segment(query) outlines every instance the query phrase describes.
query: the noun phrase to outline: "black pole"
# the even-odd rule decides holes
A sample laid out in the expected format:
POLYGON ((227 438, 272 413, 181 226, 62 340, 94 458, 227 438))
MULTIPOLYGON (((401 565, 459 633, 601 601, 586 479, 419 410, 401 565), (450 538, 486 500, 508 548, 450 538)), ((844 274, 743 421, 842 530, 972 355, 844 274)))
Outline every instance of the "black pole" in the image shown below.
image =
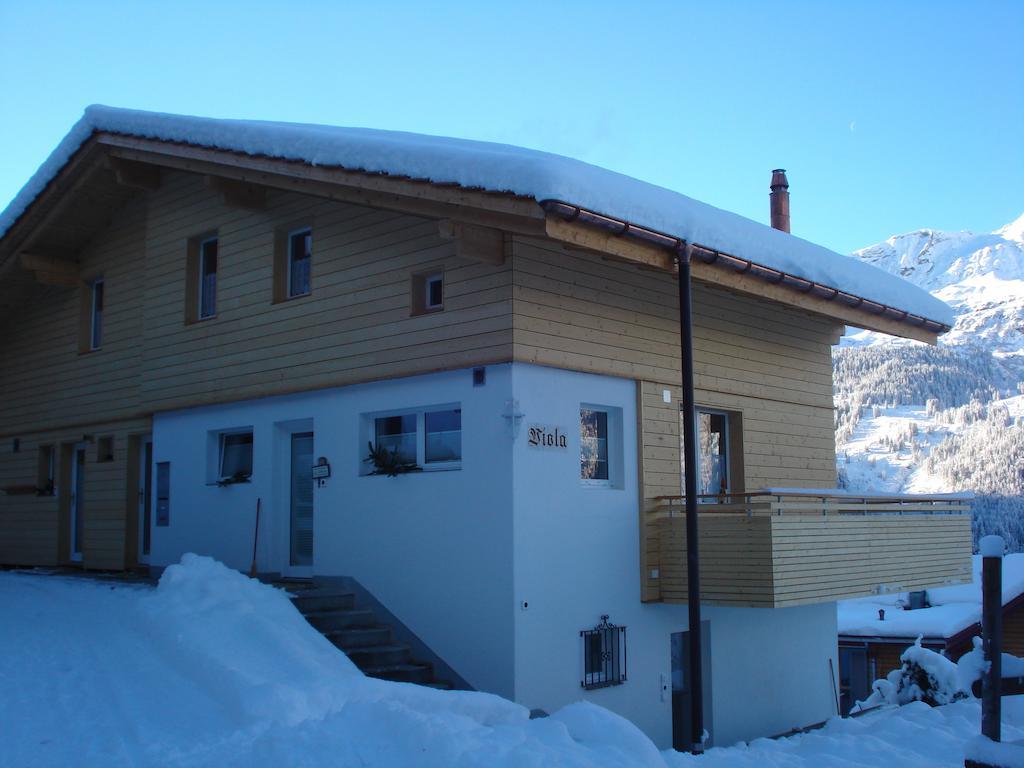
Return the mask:
POLYGON ((686 519, 688 598, 689 657, 689 672, 691 703, 691 751, 696 754, 703 753, 704 731, 700 586, 696 459, 696 442, 697 438, 692 348, 692 317, 690 264, 693 246, 687 242, 677 257, 678 275, 682 399, 683 416, 684 484, 686 519))
POLYGON ((996 742, 1001 741, 1001 701, 1002 609, 1002 564, 1003 540, 995 535, 982 538, 980 547, 982 554, 982 598, 983 602, 982 629, 984 658, 989 664, 988 672, 982 677, 982 735, 996 742))

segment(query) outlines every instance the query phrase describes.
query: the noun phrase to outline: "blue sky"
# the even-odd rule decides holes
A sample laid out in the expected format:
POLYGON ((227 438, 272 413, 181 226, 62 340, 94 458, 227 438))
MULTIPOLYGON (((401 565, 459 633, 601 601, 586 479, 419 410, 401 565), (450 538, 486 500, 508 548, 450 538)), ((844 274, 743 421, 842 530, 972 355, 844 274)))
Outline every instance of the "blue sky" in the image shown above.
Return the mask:
POLYGON ((845 252, 918 227, 989 231, 1024 214, 1024 2, 784 3, 465 3, 219 2, 133 3, 0 0, 0 205, 4 207, 90 103, 213 116, 242 117, 386 128, 507 142, 566 154, 656 183, 766 223, 770 169, 786 167, 792 184, 793 233, 845 252))

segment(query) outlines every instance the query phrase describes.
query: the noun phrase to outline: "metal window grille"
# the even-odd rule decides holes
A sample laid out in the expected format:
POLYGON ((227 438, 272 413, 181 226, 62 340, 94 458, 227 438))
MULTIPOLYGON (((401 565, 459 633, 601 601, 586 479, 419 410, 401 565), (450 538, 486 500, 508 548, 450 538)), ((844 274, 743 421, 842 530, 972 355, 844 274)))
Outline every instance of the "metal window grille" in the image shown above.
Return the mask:
POLYGON ((588 690, 621 684, 627 680, 626 647, 626 627, 609 624, 609 615, 602 615, 600 624, 589 630, 580 631, 583 646, 584 670, 581 686, 588 690))

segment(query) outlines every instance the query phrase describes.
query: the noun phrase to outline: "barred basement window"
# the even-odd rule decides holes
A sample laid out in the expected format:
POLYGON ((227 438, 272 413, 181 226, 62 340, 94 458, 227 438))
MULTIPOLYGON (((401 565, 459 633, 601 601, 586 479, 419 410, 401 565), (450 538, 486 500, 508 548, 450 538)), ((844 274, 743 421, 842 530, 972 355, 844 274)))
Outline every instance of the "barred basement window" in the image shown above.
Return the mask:
POLYGON ((590 690, 620 684, 626 681, 626 628, 610 624, 608 615, 602 615, 601 622, 593 629, 579 632, 583 642, 584 674, 580 685, 585 689, 590 690))

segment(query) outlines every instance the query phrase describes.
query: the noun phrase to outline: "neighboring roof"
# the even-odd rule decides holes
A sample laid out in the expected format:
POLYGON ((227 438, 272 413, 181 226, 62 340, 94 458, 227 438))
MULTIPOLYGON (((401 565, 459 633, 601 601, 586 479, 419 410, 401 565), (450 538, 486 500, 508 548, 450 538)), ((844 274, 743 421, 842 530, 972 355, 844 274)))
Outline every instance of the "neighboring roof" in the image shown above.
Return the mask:
MULTIPOLYGON (((949 639, 981 620, 981 598, 980 575, 982 558, 976 554, 973 558, 973 582, 969 584, 929 589, 926 594, 932 607, 905 611, 900 604, 907 602, 907 593, 878 596, 839 601, 837 609, 838 634, 842 636, 900 638, 914 639, 919 636, 949 639), (879 609, 885 609, 885 619, 881 622, 878 617, 879 609)), ((1014 553, 1003 557, 1003 606, 1024 594, 1024 553, 1014 553)), ((908 552, 908 561, 914 556, 908 552)))
POLYGON ((91 106, 0 216, 0 240, 83 143, 98 131, 180 143, 259 156, 306 162, 312 165, 375 173, 529 197, 539 202, 559 201, 722 252, 934 321, 951 327, 955 315, 947 305, 919 287, 868 264, 670 190, 570 158, 509 145, 379 130, 257 121, 214 119, 91 106))

